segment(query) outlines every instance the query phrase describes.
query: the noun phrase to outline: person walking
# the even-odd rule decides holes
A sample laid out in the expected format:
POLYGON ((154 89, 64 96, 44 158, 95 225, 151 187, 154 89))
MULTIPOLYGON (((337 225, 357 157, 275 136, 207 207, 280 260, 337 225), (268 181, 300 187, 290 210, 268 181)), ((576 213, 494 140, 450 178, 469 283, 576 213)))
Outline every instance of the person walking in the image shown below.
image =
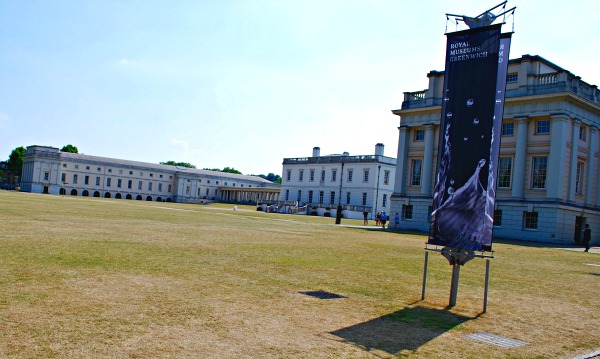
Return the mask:
POLYGON ((587 225, 586 223, 583 233, 583 243, 585 247, 585 252, 589 252, 591 239, 591 230, 588 223, 587 225))
POLYGON ((394 219, 394 230, 398 231, 399 229, 399 221, 400 223, 399 215, 400 214, 396 213, 394 219))
POLYGON ((367 226, 368 224, 368 216, 369 212, 365 210, 363 213, 364 225, 367 226))
POLYGON ((388 219, 386 212, 382 211, 380 217, 380 222, 382 226, 382 229, 385 229, 385 226, 388 219))

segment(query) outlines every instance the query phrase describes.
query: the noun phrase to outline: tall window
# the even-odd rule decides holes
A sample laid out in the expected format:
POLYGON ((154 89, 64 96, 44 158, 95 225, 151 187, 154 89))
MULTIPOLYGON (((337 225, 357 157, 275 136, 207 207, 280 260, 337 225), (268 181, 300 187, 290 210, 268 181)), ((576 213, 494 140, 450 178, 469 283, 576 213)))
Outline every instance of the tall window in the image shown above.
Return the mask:
MULTIPOLYGON (((142 181, 138 181, 138 190, 141 190, 142 188, 142 181)), ((186 191, 187 194, 189 194, 189 191, 186 191)))
POLYGON ((424 139, 424 130, 422 129, 416 129, 414 133, 414 141, 423 141, 424 139))
POLYGON ((77 174, 73 174, 73 184, 77 184, 78 179, 78 175, 77 174))
MULTIPOLYGON (((162 183, 159 183, 158 186, 158 192, 162 192, 162 183)), ((199 194, 200 196, 200 191, 199 194)))
POLYGON ((331 180, 332 182, 336 182, 337 175, 337 171, 336 169, 332 169, 331 180))
POLYGON ((308 195, 308 202, 311 203, 313 202, 313 191, 311 190, 309 190, 308 195))
POLYGON ((369 170, 367 169, 365 169, 363 173, 364 173, 363 180, 364 183, 369 182, 369 170))
POLYGON ((502 131, 501 135, 504 136, 514 136, 514 123, 512 122, 508 122, 510 123, 503 123, 502 126, 502 131))
POLYGON ((405 220, 412 220, 413 218, 413 205, 402 205, 402 218, 405 220))
POLYGON ((111 177, 107 178, 106 185, 108 187, 112 186, 111 185, 111 178, 109 178, 111 177))
POLYGON ((310 182, 313 182, 314 180, 315 174, 315 170, 313 169, 311 169, 309 173, 309 178, 310 182))
POLYGON ((411 185, 414 186, 419 186, 421 185, 422 165, 422 160, 420 159, 414 159, 412 160, 411 161, 411 185))
POLYGON ((348 172, 348 177, 347 182, 352 182, 353 174, 353 170, 349 169, 348 172))
POLYGON ((151 191, 152 191, 152 186, 153 188, 152 183, 153 182, 148 182, 148 190, 151 191))
POLYGON ((128 189, 131 189, 132 187, 132 180, 128 180, 128 189))
POLYGON ((580 126, 579 131, 579 140, 584 141, 586 141, 586 134, 587 130, 585 126, 580 126))
POLYGON ((286 173, 286 181, 291 181, 291 170, 288 169, 286 173))
POLYGON ((303 181, 304 170, 299 170, 299 181, 303 181))
POLYGON ((330 194, 330 204, 334 204, 335 202, 335 191, 331 191, 330 194))
POLYGON ((363 192, 362 195, 362 206, 366 206, 367 202, 367 193, 363 192))
POLYGON ((510 188, 511 184, 512 164, 512 157, 500 157, 498 165, 498 188, 510 188))
POLYGON ((100 184, 100 177, 96 177, 96 186, 99 186, 100 184))
POLYGON ((351 199, 351 192, 347 192, 346 197, 346 204, 348 204, 349 206, 351 199))
POLYGON ((584 162, 578 160, 577 165, 576 171, 575 188, 575 193, 577 194, 581 194, 582 192, 582 184, 584 173, 584 162))
POLYGON ((384 171, 384 185, 390 184, 389 183, 389 181, 390 171, 384 171))
POLYGON ((319 203, 322 204, 324 200, 324 191, 319 191, 319 203))
POLYGON ((549 134, 550 132, 550 121, 548 120, 539 120, 537 121, 536 122, 536 134, 549 134))
POLYGON ((537 229, 538 227, 538 212, 523 212, 523 225, 525 229, 537 229))
POLYGON ((321 173, 321 182, 324 182, 325 180, 325 172, 326 174, 325 170, 322 170, 321 173))
POLYGON ((298 190, 297 197, 297 201, 299 202, 301 201, 301 197, 302 191, 300 190, 298 190))
POLYGON ((387 194, 383 194, 382 201, 382 207, 384 207, 385 209, 387 202, 387 194))
POLYGON ((89 185, 89 177, 87 174, 84 178, 84 183, 85 185, 89 185))
POLYGON ((493 225, 498 227, 502 226, 502 210, 498 209, 494 210, 494 221, 493 225))
POLYGON ((61 182, 64 182, 62 183, 66 182, 66 173, 62 173, 61 176, 61 182))
POLYGON ((290 193, 288 188, 285 193, 285 200, 288 201, 289 199, 289 195, 290 193))
POLYGON ((118 179, 117 182, 117 187, 120 188, 122 187, 122 179, 118 179))
POLYGON ((546 188, 547 164, 547 157, 533 157, 532 176, 532 183, 531 187, 534 189, 542 189, 546 188))

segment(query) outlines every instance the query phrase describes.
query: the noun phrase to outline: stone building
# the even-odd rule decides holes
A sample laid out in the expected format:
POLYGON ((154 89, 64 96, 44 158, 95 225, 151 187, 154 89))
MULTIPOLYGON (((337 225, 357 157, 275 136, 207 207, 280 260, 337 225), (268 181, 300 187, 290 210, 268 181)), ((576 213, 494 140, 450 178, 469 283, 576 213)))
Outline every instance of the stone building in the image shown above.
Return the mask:
MULTIPOLYGON (((535 241, 563 243, 579 242, 582 229, 586 223, 591 226, 594 242, 600 230, 599 146, 598 131, 600 124, 600 91, 577 76, 539 56, 525 55, 509 62, 504 113, 497 181, 496 202, 494 216, 494 236, 535 241)), ((428 232, 437 159, 444 72, 432 71, 427 75, 430 84, 425 91, 405 92, 401 109, 391 111, 400 118, 399 139, 394 190, 391 200, 391 212, 401 212, 401 228, 428 232)))

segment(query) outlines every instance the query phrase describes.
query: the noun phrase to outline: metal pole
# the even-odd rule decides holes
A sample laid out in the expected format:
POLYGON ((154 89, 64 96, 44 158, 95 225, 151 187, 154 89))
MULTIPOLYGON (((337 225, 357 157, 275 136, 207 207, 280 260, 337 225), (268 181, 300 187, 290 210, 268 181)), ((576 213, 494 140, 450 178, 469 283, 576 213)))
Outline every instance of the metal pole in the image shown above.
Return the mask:
POLYGON ((427 250, 425 253, 424 270, 423 275, 422 294, 421 300, 423 300, 425 299, 426 287, 426 282, 428 266, 428 257, 429 253, 427 250))
POLYGON ((488 289, 489 280, 490 266, 490 260, 488 259, 486 259, 486 270, 485 281, 484 298, 483 313, 486 313, 487 309, 488 289))
POLYGON ((450 297, 449 306, 452 307, 456 305, 457 296, 458 292, 458 288, 460 272, 460 266, 457 262, 453 265, 452 276, 451 286, 450 297))

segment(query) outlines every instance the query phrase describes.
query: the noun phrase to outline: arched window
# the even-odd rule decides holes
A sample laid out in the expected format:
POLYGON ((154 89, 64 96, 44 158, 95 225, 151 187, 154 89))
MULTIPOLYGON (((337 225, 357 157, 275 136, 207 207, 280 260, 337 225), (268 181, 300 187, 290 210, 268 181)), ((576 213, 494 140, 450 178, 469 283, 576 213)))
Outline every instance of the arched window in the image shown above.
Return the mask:
POLYGON ((85 189, 82 193, 82 196, 89 196, 89 192, 86 190, 85 189))
POLYGON ((77 190, 76 189, 72 189, 71 191, 71 195, 73 196, 77 196, 77 190))
POLYGON ((65 195, 66 194, 66 190, 63 188, 61 188, 59 192, 61 196, 62 195, 65 195))
POLYGON ((110 192, 106 192, 104 196, 104 198, 111 198, 111 196, 110 192))
POLYGON ((152 201, 152 197, 151 196, 147 196, 146 201, 152 201))
POLYGON ((172 202, 172 199, 171 198, 167 198, 166 202, 172 202))
POLYGON ((161 197, 157 197, 156 201, 159 202, 163 202, 163 199, 161 197))
POLYGON ((137 195, 136 200, 140 200, 141 201, 142 200, 142 196, 141 195, 137 195))
POLYGON ((116 199, 121 199, 122 197, 120 193, 117 193, 115 196, 116 199))
POLYGON ((132 200, 132 195, 131 194, 127 194, 126 197, 127 200, 132 200))
POLYGON ((100 197, 100 192, 96 191, 95 191, 93 196, 96 197, 100 197))

